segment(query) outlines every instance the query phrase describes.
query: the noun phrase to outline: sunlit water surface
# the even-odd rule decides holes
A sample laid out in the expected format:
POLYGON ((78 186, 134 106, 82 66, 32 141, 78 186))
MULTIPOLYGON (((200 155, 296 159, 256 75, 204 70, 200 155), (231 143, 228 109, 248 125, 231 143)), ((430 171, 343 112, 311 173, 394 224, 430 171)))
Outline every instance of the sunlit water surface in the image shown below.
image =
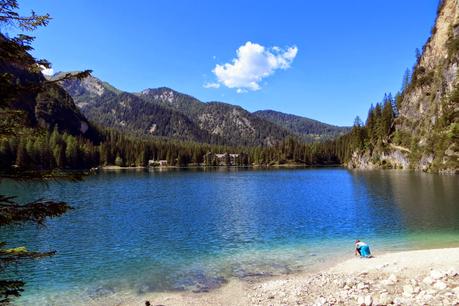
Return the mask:
POLYGON ((207 291, 219 287, 232 278, 244 279, 303 271, 311 271, 352 255, 353 241, 357 238, 369 241, 375 254, 387 251, 452 246, 459 246, 459 177, 397 171, 374 171, 360 172, 337 169, 258 170, 226 170, 136 171, 106 172, 85 178, 83 182, 19 183, 1 181, 0 192, 19 196, 20 200, 27 201, 42 198, 68 201, 75 209, 63 216, 49 221, 44 229, 31 225, 2 229, 0 241, 8 241, 11 246, 25 246, 34 250, 57 250, 57 255, 52 258, 29 262, 14 269, 14 274, 27 282, 26 291, 18 303, 30 305, 58 305, 75 302, 85 303, 127 292, 132 295, 171 290, 207 291))

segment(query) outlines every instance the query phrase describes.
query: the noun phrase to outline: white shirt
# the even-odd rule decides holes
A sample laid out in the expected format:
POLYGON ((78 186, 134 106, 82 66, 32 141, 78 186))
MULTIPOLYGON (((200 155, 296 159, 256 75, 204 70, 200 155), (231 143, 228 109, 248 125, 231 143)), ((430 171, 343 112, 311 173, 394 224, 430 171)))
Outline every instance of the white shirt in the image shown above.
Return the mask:
POLYGON ((360 241, 361 242, 356 243, 356 247, 359 248, 363 246, 364 246, 368 245, 364 242, 360 241))

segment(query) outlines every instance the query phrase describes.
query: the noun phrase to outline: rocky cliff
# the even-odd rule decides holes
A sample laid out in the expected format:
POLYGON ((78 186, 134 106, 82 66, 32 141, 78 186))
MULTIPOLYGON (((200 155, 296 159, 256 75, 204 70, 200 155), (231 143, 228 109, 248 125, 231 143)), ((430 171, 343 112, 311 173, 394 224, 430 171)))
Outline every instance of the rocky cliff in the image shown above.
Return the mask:
POLYGON ((56 127, 61 131, 76 135, 82 135, 94 140, 98 139, 98 133, 76 106, 72 98, 62 87, 55 83, 47 81, 40 71, 39 67, 34 58, 27 52, 24 46, 0 33, 0 110, 1 130, 14 126, 20 127, 52 129, 56 127))
POLYGON ((383 145, 383 150, 355 152, 347 165, 352 168, 377 168, 381 167, 411 169, 433 172, 448 173, 459 173, 459 7, 458 0, 445 0, 440 4, 436 21, 432 30, 432 34, 423 48, 423 52, 418 58, 411 77, 411 82, 400 94, 397 102, 398 113, 393 126, 393 130, 389 138, 383 145))

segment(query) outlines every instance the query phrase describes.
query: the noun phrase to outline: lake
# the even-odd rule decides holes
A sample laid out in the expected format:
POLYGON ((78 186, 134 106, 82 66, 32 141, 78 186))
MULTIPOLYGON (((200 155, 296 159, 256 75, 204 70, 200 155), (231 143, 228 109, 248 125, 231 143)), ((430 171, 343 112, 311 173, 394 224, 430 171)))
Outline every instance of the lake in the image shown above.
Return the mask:
POLYGON ((173 290, 190 290, 201 292, 218 288, 232 278, 247 279, 293 272, 314 270, 353 255, 353 243, 356 238, 368 242, 376 255, 388 251, 451 246, 459 246, 459 177, 397 171, 352 171, 341 168, 261 170, 235 169, 102 172, 85 178, 83 182, 18 183, 3 180, 0 186, 0 193, 16 195, 24 201, 42 198, 68 201, 75 208, 62 217, 50 220, 45 228, 29 225, 4 228, 0 234, 0 241, 9 241, 11 247, 26 245, 31 250, 57 250, 57 255, 51 258, 29 262, 12 271, 27 282, 26 291, 19 302, 29 305, 57 305, 88 302, 95 298, 123 294, 141 294, 149 292, 173 290))

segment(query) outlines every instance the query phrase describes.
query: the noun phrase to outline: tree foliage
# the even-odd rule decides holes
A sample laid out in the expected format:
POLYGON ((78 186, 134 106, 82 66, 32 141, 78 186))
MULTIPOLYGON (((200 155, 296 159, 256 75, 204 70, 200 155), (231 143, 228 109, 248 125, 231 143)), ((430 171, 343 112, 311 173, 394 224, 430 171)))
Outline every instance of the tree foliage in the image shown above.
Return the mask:
MULTIPOLYGON (((23 204, 17 202, 16 197, 10 196, 0 195, 0 228, 10 225, 17 224, 21 224, 25 222, 32 222, 40 225, 44 224, 46 218, 50 218, 57 217, 65 213, 70 207, 67 203, 59 201, 58 202, 52 201, 39 200, 23 204)), ((5 248, 7 242, 0 242, 0 272, 5 269, 10 265, 14 263, 18 263, 25 260, 35 259, 54 255, 55 251, 45 252, 37 252, 29 251, 24 247, 18 247, 10 249, 5 248)), ((23 291, 24 282, 19 280, 10 280, 0 279, 0 305, 9 303, 13 297, 18 297, 23 291)))

